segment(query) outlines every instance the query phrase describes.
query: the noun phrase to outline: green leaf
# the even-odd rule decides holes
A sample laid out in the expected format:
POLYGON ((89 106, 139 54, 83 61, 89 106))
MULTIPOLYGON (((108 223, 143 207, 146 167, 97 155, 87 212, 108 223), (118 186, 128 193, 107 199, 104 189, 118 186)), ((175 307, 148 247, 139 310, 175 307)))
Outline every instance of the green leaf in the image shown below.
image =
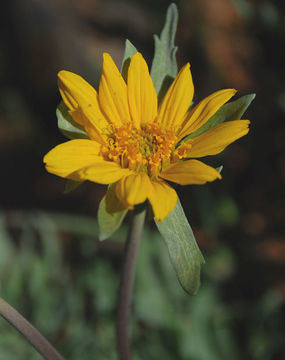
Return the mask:
POLYGON ((221 165, 215 169, 220 173, 220 175, 223 169, 223 165, 221 165))
POLYGON ((118 199, 115 193, 115 184, 111 184, 109 187, 107 192, 100 202, 98 210, 99 238, 100 242, 108 238, 121 226, 122 222, 126 215, 128 211, 121 203, 118 199))
POLYGON ((177 65, 176 56, 177 48, 174 44, 174 41, 177 27, 178 17, 178 11, 176 6, 173 2, 168 8, 166 16, 166 19, 160 38, 156 35, 154 35, 155 47, 155 51, 151 69, 151 77, 153 81, 155 89, 158 95, 159 100, 161 100, 166 92, 171 83, 175 77, 177 73, 177 65))
POLYGON ((163 222, 155 222, 168 247, 170 258, 177 275, 180 283, 186 292, 193 295, 197 293, 200 283, 200 270, 201 264, 205 263, 204 259, 196 242, 194 235, 186 217, 180 202, 179 198, 174 209, 166 218, 163 222))
POLYGON ((125 43, 125 50, 122 63, 121 70, 122 75, 125 81, 127 81, 128 68, 129 68, 130 61, 132 57, 137 51, 137 50, 133 44, 127 39, 125 43))
POLYGON ((240 119, 256 96, 256 94, 250 94, 242 97, 236 100, 226 104, 221 107, 204 125, 193 133, 185 137, 182 141, 186 141, 199 135, 212 128, 213 127, 226 121, 238 120, 240 119))
POLYGON ((78 182, 73 180, 67 179, 64 191, 64 194, 67 194, 74 190, 82 184, 82 182, 78 182))
POLYGON ((58 122, 58 127, 62 134, 70 139, 74 139, 81 138, 87 139, 89 138, 86 132, 83 127, 75 122, 72 118, 68 111, 68 109, 66 105, 65 105, 63 101, 61 101, 56 110, 56 114, 58 122))

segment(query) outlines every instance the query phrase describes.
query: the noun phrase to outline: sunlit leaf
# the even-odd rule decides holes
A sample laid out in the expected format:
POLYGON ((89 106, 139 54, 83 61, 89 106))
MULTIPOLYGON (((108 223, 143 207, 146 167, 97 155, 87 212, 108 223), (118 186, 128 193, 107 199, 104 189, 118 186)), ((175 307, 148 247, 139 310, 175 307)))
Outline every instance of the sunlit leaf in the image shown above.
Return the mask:
POLYGON ((163 222, 155 222, 168 247, 170 258, 180 282, 185 291, 193 295, 197 293, 200 283, 200 266, 204 263, 204 259, 196 242, 194 235, 182 208, 180 201, 178 200, 174 209, 163 222))

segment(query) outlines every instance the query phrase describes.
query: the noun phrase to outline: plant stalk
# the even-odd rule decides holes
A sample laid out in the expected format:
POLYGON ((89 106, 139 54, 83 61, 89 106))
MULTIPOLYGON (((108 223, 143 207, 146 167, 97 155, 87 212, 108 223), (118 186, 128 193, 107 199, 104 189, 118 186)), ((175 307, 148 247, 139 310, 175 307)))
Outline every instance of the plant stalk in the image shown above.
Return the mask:
POLYGON ((64 359, 45 338, 41 334, 38 330, 31 325, 23 316, 10 305, 0 297, 0 315, 6 320, 23 335, 26 339, 45 359, 50 360, 64 360, 64 359))
POLYGON ((137 213, 134 212, 130 225, 125 248, 125 255, 118 294, 117 305, 117 319, 116 323, 117 341, 118 354, 120 360, 131 360, 132 358, 130 340, 129 332, 130 312, 130 308, 132 296, 137 255, 145 219, 146 213, 145 209, 137 213))

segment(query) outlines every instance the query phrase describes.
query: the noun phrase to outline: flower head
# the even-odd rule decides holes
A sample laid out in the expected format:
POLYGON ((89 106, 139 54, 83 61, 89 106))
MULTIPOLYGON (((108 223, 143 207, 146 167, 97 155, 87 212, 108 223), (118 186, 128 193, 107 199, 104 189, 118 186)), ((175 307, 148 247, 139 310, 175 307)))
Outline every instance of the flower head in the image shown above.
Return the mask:
POLYGON ((68 141, 53 148, 44 158, 47 171, 61 177, 79 181, 87 180, 103 184, 115 184, 116 196, 126 208, 131 209, 137 204, 149 200, 157 221, 162 221, 173 209, 177 201, 177 193, 165 180, 183 185, 200 184, 222 178, 220 173, 215 169, 193 158, 197 158, 219 153, 229 144, 248 133, 249 120, 235 120, 218 125, 193 138, 187 139, 186 136, 193 133, 206 123, 216 112, 225 103, 237 92, 233 89, 227 89, 216 92, 206 98, 189 111, 194 92, 189 62, 182 68, 168 90, 159 107, 156 93, 145 61, 140 53, 136 53, 131 59, 126 83, 109 54, 104 53, 103 58, 103 68, 98 92, 81 77, 68 71, 61 71, 58 75, 60 93, 74 121, 83 126, 90 139, 77 139, 68 141))

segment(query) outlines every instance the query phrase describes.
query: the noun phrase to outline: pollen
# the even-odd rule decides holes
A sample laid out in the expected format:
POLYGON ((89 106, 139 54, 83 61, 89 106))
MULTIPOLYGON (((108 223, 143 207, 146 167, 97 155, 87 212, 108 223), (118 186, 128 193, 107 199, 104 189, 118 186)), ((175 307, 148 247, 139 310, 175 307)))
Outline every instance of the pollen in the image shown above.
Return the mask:
POLYGON ((156 121, 139 129, 135 128, 131 123, 126 124, 112 131, 105 145, 102 146, 101 153, 105 160, 117 162, 122 168, 128 168, 138 173, 143 172, 147 173, 152 178, 157 177, 165 164, 175 162, 185 157, 186 151, 188 149, 188 145, 183 144, 178 147, 180 148, 175 149, 177 138, 172 130, 163 131, 156 121))

